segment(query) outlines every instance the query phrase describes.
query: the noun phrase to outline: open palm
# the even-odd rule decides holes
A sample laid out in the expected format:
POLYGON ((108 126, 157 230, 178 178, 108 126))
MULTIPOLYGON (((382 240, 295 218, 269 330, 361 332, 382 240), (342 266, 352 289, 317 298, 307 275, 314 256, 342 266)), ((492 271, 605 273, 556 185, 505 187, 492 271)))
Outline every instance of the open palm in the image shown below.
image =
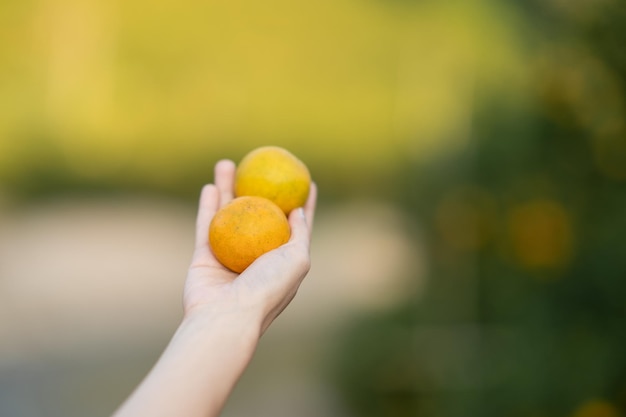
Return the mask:
POLYGON ((262 318, 261 333, 290 302, 310 267, 309 247, 317 194, 316 185, 312 184, 308 200, 304 208, 293 210, 289 216, 291 231, 291 237, 288 242, 280 247, 261 256, 240 274, 228 270, 215 258, 208 244, 208 231, 210 222, 217 211, 233 199, 235 164, 229 160, 221 160, 216 164, 214 184, 204 185, 200 197, 196 226, 195 248, 185 284, 183 302, 185 315, 190 315, 199 310, 210 309, 225 312, 234 312, 244 309, 258 309, 262 318))

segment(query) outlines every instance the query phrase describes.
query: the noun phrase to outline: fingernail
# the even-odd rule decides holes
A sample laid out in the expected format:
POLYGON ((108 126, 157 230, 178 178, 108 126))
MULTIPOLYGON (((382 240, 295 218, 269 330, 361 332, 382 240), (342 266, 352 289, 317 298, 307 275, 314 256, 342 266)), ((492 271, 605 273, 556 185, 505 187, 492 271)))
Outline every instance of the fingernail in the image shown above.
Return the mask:
POLYGON ((296 209, 298 210, 298 214, 299 214, 301 218, 305 219, 306 218, 305 215, 303 208, 299 207, 301 208, 296 209))

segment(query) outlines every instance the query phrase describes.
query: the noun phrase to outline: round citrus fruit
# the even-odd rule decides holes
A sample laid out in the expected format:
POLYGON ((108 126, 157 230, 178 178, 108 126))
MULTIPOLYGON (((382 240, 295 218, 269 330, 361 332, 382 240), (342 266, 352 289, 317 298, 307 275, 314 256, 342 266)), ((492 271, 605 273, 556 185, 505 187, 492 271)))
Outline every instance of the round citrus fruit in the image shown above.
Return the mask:
POLYGON ((211 222, 209 228, 209 243, 212 251, 219 262, 231 270, 240 273, 250 265, 259 256, 286 243, 290 236, 290 227, 286 216, 278 206, 266 198, 251 196, 237 197, 217 211, 211 222))
POLYGON ((264 146, 256 149, 247 154, 238 165, 235 178, 235 196, 260 196, 271 200, 276 204, 287 214, 292 210, 305 204, 310 190, 311 179, 309 171, 306 165, 290 152, 280 147, 272 146, 264 146))

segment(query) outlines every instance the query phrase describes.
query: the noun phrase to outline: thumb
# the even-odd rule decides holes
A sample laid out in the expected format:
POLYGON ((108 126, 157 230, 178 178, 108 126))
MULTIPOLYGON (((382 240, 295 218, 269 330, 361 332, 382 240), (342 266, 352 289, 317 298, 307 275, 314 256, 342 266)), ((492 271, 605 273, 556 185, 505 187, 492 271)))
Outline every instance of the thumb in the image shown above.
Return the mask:
POLYGON ((291 230, 291 235, 288 243, 299 245, 303 245, 306 249, 308 251, 310 244, 310 232, 306 216, 303 208, 296 208, 290 213, 288 218, 291 230))

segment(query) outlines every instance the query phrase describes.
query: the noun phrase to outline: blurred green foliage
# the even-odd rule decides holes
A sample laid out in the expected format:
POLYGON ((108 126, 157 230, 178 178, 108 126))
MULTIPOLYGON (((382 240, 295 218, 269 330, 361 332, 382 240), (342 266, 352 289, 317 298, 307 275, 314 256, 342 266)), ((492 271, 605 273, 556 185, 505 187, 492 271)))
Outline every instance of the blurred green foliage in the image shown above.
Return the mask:
POLYGON ((530 61, 534 67, 531 100, 521 106, 497 95, 481 98, 473 115, 472 140, 465 149, 431 160, 427 166, 407 165, 403 180, 397 200, 414 213, 426 230, 430 267, 426 295, 388 312, 385 316, 363 317, 349 327, 331 372, 358 416, 536 416, 615 417, 626 414, 626 170, 626 49, 626 4, 617 2, 550 2, 525 2, 520 15, 525 16, 534 35, 529 39, 530 61))

